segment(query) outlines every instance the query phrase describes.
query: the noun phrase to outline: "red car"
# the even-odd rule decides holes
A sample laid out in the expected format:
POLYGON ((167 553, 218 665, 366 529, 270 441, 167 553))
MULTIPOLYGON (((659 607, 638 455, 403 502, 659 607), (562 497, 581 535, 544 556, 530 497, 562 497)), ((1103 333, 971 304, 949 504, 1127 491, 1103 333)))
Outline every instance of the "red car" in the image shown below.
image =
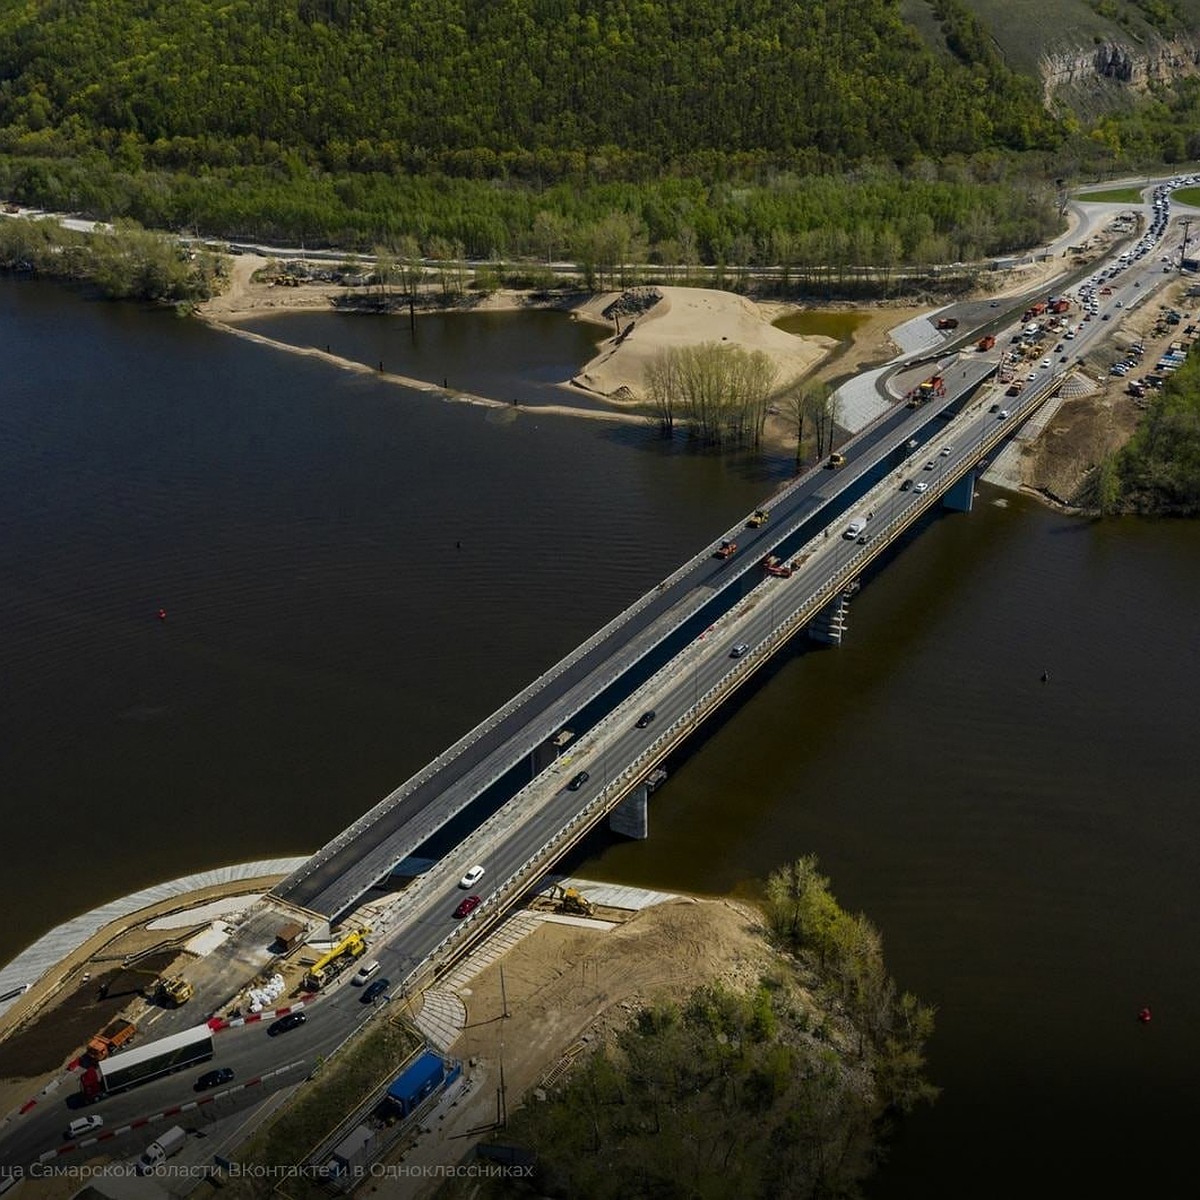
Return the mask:
POLYGON ((481 902, 481 898, 476 895, 471 895, 462 900, 456 908, 453 915, 457 918, 463 918, 467 916, 477 908, 481 902))

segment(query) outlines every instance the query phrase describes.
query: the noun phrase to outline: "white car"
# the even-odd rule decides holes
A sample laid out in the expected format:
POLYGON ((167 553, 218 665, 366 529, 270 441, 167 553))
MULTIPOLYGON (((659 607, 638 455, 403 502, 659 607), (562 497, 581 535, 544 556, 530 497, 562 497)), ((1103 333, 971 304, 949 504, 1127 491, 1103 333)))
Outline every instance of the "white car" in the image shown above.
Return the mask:
POLYGON ((480 865, 475 865, 469 869, 459 882, 459 887, 465 889, 472 887, 482 877, 485 872, 485 868, 480 865))
POLYGON ((942 447, 940 451, 940 456, 944 457, 949 456, 952 452, 952 447, 947 445, 942 447))
POLYGON ((103 1117, 96 1115, 89 1115, 72 1120, 64 1132, 64 1138, 69 1140, 74 1139, 99 1129, 103 1127, 104 1123, 103 1117))
POLYGON ((919 481, 914 484, 913 491, 919 493, 927 490, 928 484, 923 481, 919 481))
POLYGON ((1005 409, 1001 409, 997 414, 997 419, 1002 421, 1009 417, 1009 411, 1005 409))
POLYGON ((1040 367, 1043 369, 1049 369, 1051 366, 1051 359, 1048 357, 1041 359, 1040 367))

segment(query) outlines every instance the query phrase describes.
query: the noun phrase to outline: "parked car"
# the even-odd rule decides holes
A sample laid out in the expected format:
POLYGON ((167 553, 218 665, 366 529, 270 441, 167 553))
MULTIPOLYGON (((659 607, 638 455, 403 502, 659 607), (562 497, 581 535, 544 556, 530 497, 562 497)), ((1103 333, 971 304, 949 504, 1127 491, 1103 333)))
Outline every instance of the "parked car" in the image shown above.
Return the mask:
POLYGON ((286 1015, 273 1022, 268 1028, 268 1036, 274 1037, 297 1028, 306 1022, 306 1015, 302 1012, 294 1012, 286 1015))

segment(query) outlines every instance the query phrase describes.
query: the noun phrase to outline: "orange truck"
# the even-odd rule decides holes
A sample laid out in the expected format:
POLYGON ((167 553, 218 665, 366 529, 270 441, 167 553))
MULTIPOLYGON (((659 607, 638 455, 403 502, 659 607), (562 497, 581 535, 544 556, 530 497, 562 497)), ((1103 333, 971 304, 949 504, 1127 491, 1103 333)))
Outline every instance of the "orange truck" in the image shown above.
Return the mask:
POLYGON ((990 350, 995 346, 996 340, 994 336, 989 334, 980 339, 977 345, 977 351, 984 352, 990 350))
POLYGON ((86 1054, 95 1062, 102 1061, 127 1044, 135 1035, 137 1031, 136 1025, 126 1020, 118 1018, 111 1022, 87 1044, 86 1054))
POLYGON ((714 553, 714 557, 721 559, 729 559, 736 551, 738 547, 736 541, 724 540, 714 553))

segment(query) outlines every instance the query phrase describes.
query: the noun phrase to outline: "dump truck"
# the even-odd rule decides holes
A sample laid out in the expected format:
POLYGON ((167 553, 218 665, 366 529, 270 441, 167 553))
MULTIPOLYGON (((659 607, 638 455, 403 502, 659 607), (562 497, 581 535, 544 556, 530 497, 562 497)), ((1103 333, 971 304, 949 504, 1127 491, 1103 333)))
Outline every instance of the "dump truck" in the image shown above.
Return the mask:
POLYGON ((923 404, 933 397, 945 397, 945 386, 943 378, 939 375, 934 375, 925 380, 909 393, 908 408, 915 408, 923 404))
POLYGON ((948 317, 937 318, 936 325, 937 330, 955 330, 959 324, 958 318, 948 317))
POLYGON ((769 511, 761 508, 755 510, 747 522, 747 526, 754 528, 760 527, 766 523, 769 517, 769 511))
POLYGON ((130 1021, 118 1018, 107 1025, 104 1029, 88 1042, 86 1052, 88 1056, 95 1064, 104 1060, 127 1044, 135 1035, 137 1031, 136 1025, 130 1021))
POLYGON ((729 559, 737 550, 737 542, 727 539, 722 541, 714 553, 714 557, 724 560, 729 559))
POLYGON ((775 577, 788 578, 794 573, 794 565, 781 559, 773 554, 763 560, 763 566, 766 573, 775 577))
POLYGON ((979 352, 985 352, 990 350, 995 346, 996 340, 995 336, 989 334, 979 340, 976 347, 979 352))
POLYGON ((154 989, 155 1001, 165 1007, 179 1007, 188 1002, 194 994, 194 989, 192 984, 182 976, 175 976, 158 980, 154 989))
POLYGON ((318 959, 305 974, 302 985, 308 991, 320 990, 335 978, 367 950, 366 937, 371 931, 368 927, 360 931, 356 930, 349 933, 318 959))

